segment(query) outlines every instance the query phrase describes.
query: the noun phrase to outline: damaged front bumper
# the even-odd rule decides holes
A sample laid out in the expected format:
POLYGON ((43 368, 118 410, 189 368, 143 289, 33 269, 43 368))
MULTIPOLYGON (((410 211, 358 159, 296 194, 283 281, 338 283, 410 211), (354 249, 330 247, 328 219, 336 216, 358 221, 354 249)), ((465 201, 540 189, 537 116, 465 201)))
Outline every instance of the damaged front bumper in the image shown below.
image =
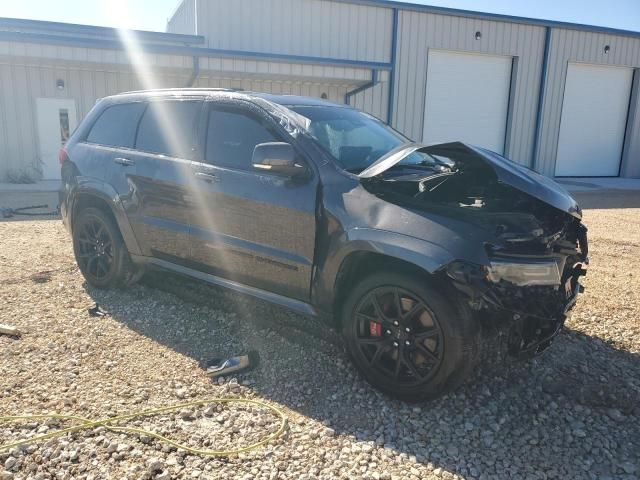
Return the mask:
MULTIPOLYGON (((548 275, 543 268, 531 275, 533 270, 529 269, 525 275, 505 274, 509 270, 502 268, 497 270, 503 274, 499 276, 488 267, 473 267, 466 264, 455 263, 449 266, 447 273, 457 290, 465 297, 481 323, 486 334, 498 334, 507 338, 507 351, 510 356, 521 358, 535 355, 540 353, 549 346, 562 329, 583 288, 579 280, 586 272, 588 261, 585 255, 563 258, 557 279, 552 285, 548 280, 554 276, 553 269, 548 269, 548 275), (534 280, 537 275, 539 283, 534 280), (522 279, 518 285, 517 279, 522 279)), ((583 254, 587 251, 586 236, 583 240, 583 254)), ((501 258, 501 267, 505 264, 505 260, 501 258)), ((512 265, 517 268, 518 262, 514 261, 512 265)))

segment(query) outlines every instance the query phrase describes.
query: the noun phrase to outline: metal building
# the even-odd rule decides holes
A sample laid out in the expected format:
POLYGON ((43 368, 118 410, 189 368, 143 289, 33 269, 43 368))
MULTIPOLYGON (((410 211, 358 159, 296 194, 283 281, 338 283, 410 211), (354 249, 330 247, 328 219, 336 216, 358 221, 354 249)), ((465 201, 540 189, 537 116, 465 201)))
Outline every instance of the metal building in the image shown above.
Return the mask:
POLYGON ((58 177, 57 152, 65 137, 101 96, 134 89, 175 86, 221 87, 316 96, 356 106, 384 120, 416 141, 436 142, 460 139, 489 148, 549 176, 640 176, 640 33, 378 0, 182 0, 168 22, 167 32, 120 32, 110 28, 0 18, 0 179, 27 171, 40 178, 58 177))

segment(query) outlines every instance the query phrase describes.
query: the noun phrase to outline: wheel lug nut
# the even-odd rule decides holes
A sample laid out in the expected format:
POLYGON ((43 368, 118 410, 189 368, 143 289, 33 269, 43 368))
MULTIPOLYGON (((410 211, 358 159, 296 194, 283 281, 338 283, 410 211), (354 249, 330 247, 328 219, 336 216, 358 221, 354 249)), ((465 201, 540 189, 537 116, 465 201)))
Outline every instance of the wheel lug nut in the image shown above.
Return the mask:
POLYGON ((399 346, 398 342, 395 342, 394 340, 393 345, 395 348, 398 348, 399 346))
POLYGON ((409 327, 407 327, 406 329, 405 327, 405 332, 407 333, 411 333, 409 332, 411 331, 409 327))
POLYGON ((386 335, 390 335, 392 334, 391 330, 386 330, 386 335))
POLYGON ((405 346, 410 346, 411 342, 410 344, 410 341, 406 340, 408 341, 405 341, 405 346))
POLYGON ((395 326, 399 326, 399 322, 397 320, 393 322, 394 327, 395 326))

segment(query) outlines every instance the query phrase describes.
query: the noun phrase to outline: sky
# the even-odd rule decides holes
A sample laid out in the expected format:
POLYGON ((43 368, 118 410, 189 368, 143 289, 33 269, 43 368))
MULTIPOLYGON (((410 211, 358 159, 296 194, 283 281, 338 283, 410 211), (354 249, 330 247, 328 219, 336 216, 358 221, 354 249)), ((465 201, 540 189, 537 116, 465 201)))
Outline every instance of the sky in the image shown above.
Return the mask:
MULTIPOLYGON (((121 26, 142 30, 165 31, 167 21, 177 5, 179 0, 78 0, 0 0, 0 17, 10 17, 116 27, 121 26), (125 22, 117 13, 117 4, 126 4, 128 14, 125 22)), ((564 0, 405 0, 412 3, 418 3, 469 10, 593 25, 636 31, 640 31, 640 0, 564 0)))

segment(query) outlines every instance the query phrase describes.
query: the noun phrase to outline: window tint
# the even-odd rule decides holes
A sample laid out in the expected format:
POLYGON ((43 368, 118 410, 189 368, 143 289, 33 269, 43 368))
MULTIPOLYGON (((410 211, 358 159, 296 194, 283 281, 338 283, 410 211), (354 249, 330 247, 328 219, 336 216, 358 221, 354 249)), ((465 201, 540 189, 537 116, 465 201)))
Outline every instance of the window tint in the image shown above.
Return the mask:
POLYGON ((251 162, 254 149, 256 145, 261 143, 282 141, 273 132, 258 119, 242 111, 231 109, 211 109, 209 115, 206 149, 206 159, 209 163, 230 168, 247 170, 251 169, 251 162))
POLYGON ((100 116, 91 129, 86 140, 91 143, 109 146, 132 148, 134 144, 135 134, 139 119, 146 105, 142 103, 118 104, 107 108, 100 116))
POLYGON ((183 158, 190 158, 193 154, 192 150, 196 125, 202 102, 196 101, 158 101, 150 103, 141 120, 135 145, 137 150, 183 158))

